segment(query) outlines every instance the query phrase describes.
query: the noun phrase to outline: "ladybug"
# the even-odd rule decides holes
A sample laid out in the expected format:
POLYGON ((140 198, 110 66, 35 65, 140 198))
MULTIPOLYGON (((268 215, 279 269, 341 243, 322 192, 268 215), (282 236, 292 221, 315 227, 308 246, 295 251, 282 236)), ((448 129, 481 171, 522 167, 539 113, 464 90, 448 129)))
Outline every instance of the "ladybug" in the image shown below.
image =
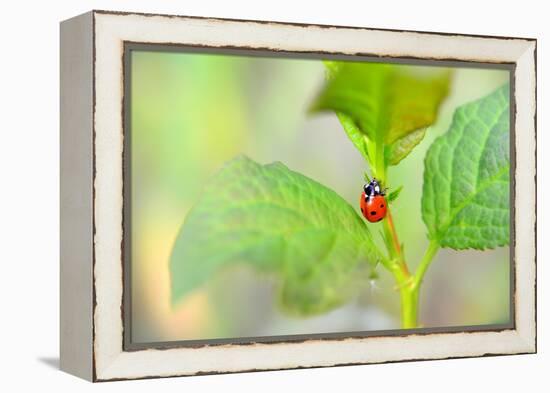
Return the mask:
POLYGON ((370 222, 379 222, 386 216, 387 210, 387 203, 385 197, 385 192, 381 189, 380 185, 374 177, 369 183, 364 185, 364 189, 360 198, 360 206, 363 216, 370 222))

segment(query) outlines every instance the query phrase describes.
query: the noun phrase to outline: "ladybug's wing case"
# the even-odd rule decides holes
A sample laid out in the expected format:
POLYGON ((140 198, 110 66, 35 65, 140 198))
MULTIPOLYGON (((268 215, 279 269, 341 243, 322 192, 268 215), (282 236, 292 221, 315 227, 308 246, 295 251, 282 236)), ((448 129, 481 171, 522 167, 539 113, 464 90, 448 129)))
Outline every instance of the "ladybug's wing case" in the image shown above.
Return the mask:
POLYGON ((367 218, 367 195, 363 192, 360 197, 360 208, 362 213, 365 218, 367 218))
POLYGON ((365 208, 363 212, 364 217, 370 222, 378 222, 382 220, 386 216, 387 208, 387 204, 384 196, 380 195, 375 196, 367 199, 365 203, 365 208))

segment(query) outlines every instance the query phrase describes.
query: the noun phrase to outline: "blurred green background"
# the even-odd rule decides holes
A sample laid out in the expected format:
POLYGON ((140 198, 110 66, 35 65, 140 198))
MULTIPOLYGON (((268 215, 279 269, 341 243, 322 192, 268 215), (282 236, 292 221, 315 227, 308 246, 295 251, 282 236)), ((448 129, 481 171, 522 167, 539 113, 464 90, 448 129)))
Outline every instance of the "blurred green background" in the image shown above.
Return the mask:
MULTIPOLYGON (((227 161, 242 153, 262 164, 280 160, 291 169, 302 173, 333 189, 356 207, 363 183, 364 160, 346 136, 334 114, 308 115, 306 110, 324 82, 324 68, 321 60, 312 60, 148 51, 131 51, 131 79, 132 273, 132 342, 141 342, 375 330, 399 328, 399 298, 391 276, 380 268, 378 280, 366 283, 362 294, 347 305, 321 316, 309 318, 288 317, 275 306, 276 279, 259 275, 243 266, 220 271, 209 283, 173 307, 170 302, 169 256, 179 228, 210 177, 227 161)), ((425 327, 507 323, 509 316, 509 251, 507 247, 488 251, 440 251, 425 278, 420 301, 420 322, 425 327)), ((405 186, 401 195, 391 211, 407 258, 413 270, 428 244, 420 210, 424 156, 433 139, 446 131, 457 106, 486 95, 509 80, 508 71, 456 67, 450 94, 442 106, 438 119, 419 146, 398 166, 390 169, 391 184, 405 186)))

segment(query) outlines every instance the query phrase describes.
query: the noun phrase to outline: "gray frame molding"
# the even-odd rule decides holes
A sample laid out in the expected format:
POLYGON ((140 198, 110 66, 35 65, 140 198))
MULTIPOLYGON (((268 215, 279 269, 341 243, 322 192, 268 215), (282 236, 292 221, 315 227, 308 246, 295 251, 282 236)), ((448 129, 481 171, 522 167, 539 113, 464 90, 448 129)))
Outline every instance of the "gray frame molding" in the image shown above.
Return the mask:
POLYGON ((93 73, 93 13, 90 12, 63 22, 60 31, 60 44, 62 49, 60 63, 60 243, 60 368, 68 372, 89 380, 93 378, 92 354, 93 342, 92 322, 93 304, 92 272, 93 254, 93 73))
POLYGON ((526 353, 536 352, 536 41, 532 39, 475 36, 359 28, 216 19, 178 16, 93 11, 61 23, 61 369, 89 380, 96 381, 311 367, 526 353), (271 343, 215 343, 189 347, 137 348, 130 350, 124 344, 124 292, 129 287, 125 284, 123 211, 125 207, 123 174, 124 160, 124 47, 130 43, 191 48, 207 47, 227 51, 265 51, 274 54, 358 56, 381 61, 426 61, 500 64, 514 68, 512 84, 515 104, 512 117, 516 133, 512 135, 516 166, 513 185, 514 206, 525 206, 534 213, 514 217, 514 326, 496 331, 441 331, 430 333, 413 331, 392 335, 330 339, 313 337, 298 341, 279 341, 271 343))

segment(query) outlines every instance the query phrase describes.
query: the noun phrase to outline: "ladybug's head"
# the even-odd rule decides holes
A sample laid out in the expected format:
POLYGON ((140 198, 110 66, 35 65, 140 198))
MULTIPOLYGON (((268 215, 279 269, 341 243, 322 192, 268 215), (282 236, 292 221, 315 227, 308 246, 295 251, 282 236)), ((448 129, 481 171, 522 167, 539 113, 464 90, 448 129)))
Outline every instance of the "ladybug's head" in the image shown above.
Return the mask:
POLYGON ((364 192, 367 197, 373 196, 375 193, 373 185, 372 187, 372 182, 369 183, 364 185, 364 192))
POLYGON ((380 185, 377 180, 374 177, 369 183, 364 185, 364 191, 367 197, 381 194, 381 189, 380 185))

